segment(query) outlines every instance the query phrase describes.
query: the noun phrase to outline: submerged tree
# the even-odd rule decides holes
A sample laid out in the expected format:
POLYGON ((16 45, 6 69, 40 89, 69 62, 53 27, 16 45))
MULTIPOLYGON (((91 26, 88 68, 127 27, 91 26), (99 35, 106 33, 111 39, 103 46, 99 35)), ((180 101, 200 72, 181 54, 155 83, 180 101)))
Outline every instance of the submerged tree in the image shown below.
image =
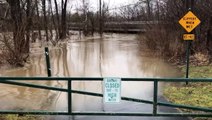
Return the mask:
POLYGON ((67 19, 66 21, 67 17, 67 7, 68 1, 66 0, 61 0, 62 4, 62 11, 61 15, 62 13, 61 18, 61 28, 60 39, 64 39, 66 37, 67 33, 67 19))
MULTIPOLYGON (((55 25, 56 23, 56 29, 57 27, 56 31, 57 31, 59 35, 57 36, 59 39, 63 39, 66 38, 67 34, 67 10, 68 0, 61 0, 61 15, 59 12, 59 6, 57 0, 54 0, 55 12, 56 17, 56 21, 55 25)), ((52 19, 54 19, 53 17, 52 19)))
MULTIPOLYGON (((7 47, 10 48, 9 54, 11 54, 7 61, 18 66, 22 66, 23 61, 26 61, 26 59, 29 53, 29 39, 27 39, 25 38, 25 34, 26 26, 29 31, 29 29, 30 23, 27 23, 27 27, 24 23, 25 22, 24 20, 23 11, 21 7, 21 3, 20 0, 7 0, 7 1, 10 6, 10 14, 12 22, 13 27, 12 32, 13 30, 13 47, 10 46, 12 45, 7 44, 7 47)), ((27 2, 28 6, 30 3, 28 0, 27 2)), ((28 18, 27 22, 31 21, 28 18)), ((29 16, 29 11, 27 11, 28 13, 29 16)), ((29 35, 28 31, 27 34, 28 35, 29 35)), ((6 37, 3 38, 6 39, 6 37)), ((6 40, 5 41, 6 43, 6 40)))
POLYGON ((42 8, 44 20, 43 19, 44 23, 43 25, 44 25, 45 32, 46 36, 45 34, 46 38, 46 41, 49 41, 48 26, 48 24, 46 10, 46 0, 42 0, 42 8))

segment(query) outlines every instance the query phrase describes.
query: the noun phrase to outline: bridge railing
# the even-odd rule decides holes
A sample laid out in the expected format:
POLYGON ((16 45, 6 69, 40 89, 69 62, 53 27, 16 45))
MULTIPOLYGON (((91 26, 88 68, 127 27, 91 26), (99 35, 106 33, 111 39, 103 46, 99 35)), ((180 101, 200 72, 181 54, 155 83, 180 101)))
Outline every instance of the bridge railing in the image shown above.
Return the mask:
POLYGON ((121 81, 123 81, 152 82, 154 83, 153 97, 152 101, 148 100, 144 100, 135 98, 125 97, 121 97, 122 100, 140 103, 152 104, 153 110, 153 111, 149 113, 147 112, 141 113, 143 112, 88 112, 81 112, 72 110, 72 94, 91 95, 89 96, 103 97, 103 93, 97 93, 85 91, 76 90, 72 89, 73 87, 72 81, 103 81, 104 78, 98 78, 83 77, 85 78, 79 77, 0 77, 0 84, 6 84, 18 86, 35 88, 40 89, 51 90, 55 91, 66 92, 68 96, 67 98, 68 100, 68 107, 67 111, 37 111, 33 110, 29 111, 7 110, 2 110, 1 109, 0 114, 22 114, 43 115, 87 115, 108 116, 168 116, 177 117, 175 116, 184 117, 212 117, 212 108, 207 108, 192 106, 186 105, 182 105, 170 103, 159 102, 158 99, 158 83, 161 82, 186 82, 188 81, 193 83, 196 82, 207 82, 211 83, 212 79, 195 79, 173 78, 121 78, 121 81), (177 108, 189 109, 192 110, 202 111, 204 112, 198 113, 164 113, 158 112, 158 106, 163 106, 177 108), (68 84, 67 88, 63 88, 48 86, 35 84, 27 83, 28 80, 41 81, 66 81, 68 84), (25 80, 27 82, 19 82, 25 80))
MULTIPOLYGON (((139 33, 146 32, 148 27, 149 26, 153 26, 162 22, 154 21, 127 21, 125 22, 106 22, 104 23, 104 27, 103 31, 106 32, 119 32, 124 33, 122 32, 127 33, 139 33)), ((72 30, 83 30, 83 24, 81 23, 69 23, 68 26, 69 29, 72 30)), ((93 26, 95 30, 98 30, 98 26, 93 26)))

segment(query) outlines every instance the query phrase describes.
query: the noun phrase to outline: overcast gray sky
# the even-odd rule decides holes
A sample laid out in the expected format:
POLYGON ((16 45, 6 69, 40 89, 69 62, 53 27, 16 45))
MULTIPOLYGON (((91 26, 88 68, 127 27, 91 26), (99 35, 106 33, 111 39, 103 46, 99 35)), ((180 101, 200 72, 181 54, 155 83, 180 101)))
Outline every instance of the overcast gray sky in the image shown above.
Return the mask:
MULTIPOLYGON (((132 4, 137 2, 140 0, 101 0, 107 3, 108 5, 109 3, 109 8, 113 8, 118 7, 123 5, 132 4)), ((97 9, 99 4, 99 0, 86 0, 89 1, 90 4, 93 10, 96 10, 97 9)), ((73 5, 72 8, 76 8, 74 7, 77 6, 81 4, 81 0, 74 0, 71 4, 73 5)))

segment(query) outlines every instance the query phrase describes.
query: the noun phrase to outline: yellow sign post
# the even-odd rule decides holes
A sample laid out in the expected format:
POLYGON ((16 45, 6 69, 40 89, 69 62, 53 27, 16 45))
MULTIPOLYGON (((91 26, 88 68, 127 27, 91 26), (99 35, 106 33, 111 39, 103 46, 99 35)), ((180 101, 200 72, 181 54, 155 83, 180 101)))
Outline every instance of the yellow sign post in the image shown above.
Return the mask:
POLYGON ((190 10, 186 15, 179 20, 179 24, 188 32, 190 33, 193 29, 197 27, 200 23, 201 22, 196 15, 194 15, 190 10))
MULTIPOLYGON (((190 77, 189 76, 189 58, 190 50, 191 40, 194 40, 195 39, 195 35, 193 34, 189 34, 191 32, 199 25, 201 21, 200 22, 199 18, 190 11, 188 11, 188 13, 183 16, 179 21, 179 23, 188 33, 188 34, 184 34, 183 36, 183 40, 186 40, 187 42, 186 60, 186 78, 190 77)), ((188 10, 192 10, 192 3, 190 3, 190 7, 189 5, 188 10)), ((189 1, 185 1, 188 3, 189 3, 189 1)), ((188 82, 185 83, 188 84, 188 82)))

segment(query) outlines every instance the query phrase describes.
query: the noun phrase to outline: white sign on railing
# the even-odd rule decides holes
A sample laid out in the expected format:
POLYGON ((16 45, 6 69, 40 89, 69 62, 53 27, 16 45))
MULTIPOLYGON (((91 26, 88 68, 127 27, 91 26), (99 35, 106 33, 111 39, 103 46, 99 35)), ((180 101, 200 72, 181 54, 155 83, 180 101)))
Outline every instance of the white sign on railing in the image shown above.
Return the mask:
POLYGON ((104 103, 119 103, 121 99, 121 78, 117 78, 107 77, 109 78, 104 78, 104 82, 103 86, 104 92, 104 103))

